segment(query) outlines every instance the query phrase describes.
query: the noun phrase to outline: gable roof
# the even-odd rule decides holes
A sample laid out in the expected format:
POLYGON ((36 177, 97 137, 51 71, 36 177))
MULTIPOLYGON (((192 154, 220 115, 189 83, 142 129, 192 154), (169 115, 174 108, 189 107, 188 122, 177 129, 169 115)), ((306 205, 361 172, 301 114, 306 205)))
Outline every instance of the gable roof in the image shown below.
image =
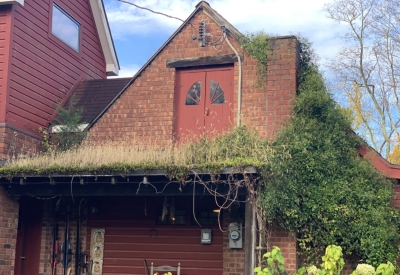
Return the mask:
MULTIPOLYGON (((195 9, 184 22, 169 38, 157 51, 142 67, 131 79, 124 89, 119 92, 113 99, 97 116, 88 126, 87 129, 90 129, 107 111, 118 99, 125 91, 142 73, 157 57, 172 40, 188 25, 191 24, 190 22, 198 12, 202 10, 220 26, 225 26, 228 34, 238 41, 242 34, 232 25, 209 5, 207 1, 201 1, 197 4, 195 9)), ((96 0, 89 0, 94 1, 96 0)))
POLYGON ((82 116, 82 123, 91 123, 93 120, 109 103, 128 83, 132 78, 116 78, 114 79, 105 79, 85 80, 80 83, 76 88, 64 106, 64 107, 68 108, 71 104, 71 100, 75 101, 75 106, 83 109, 82 116))

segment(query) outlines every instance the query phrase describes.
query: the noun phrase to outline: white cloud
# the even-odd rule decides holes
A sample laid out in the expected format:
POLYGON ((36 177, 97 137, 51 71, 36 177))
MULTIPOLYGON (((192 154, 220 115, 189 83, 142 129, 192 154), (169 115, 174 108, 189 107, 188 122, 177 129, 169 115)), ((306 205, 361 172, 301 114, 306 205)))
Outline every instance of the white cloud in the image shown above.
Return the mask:
MULTIPOLYGON (((246 0, 245 4, 242 0, 209 0, 210 5, 240 31, 244 33, 261 30, 274 35, 284 35, 301 33, 310 39, 321 57, 331 57, 340 43, 338 34, 343 33, 343 26, 338 25, 327 19, 321 10, 324 4, 332 0, 246 0)), ((162 32, 172 33, 182 22, 138 8, 125 3, 113 1, 106 4, 108 17, 112 30, 114 39, 129 40, 129 35, 138 34, 156 35, 162 32)), ((180 18, 184 20, 190 15, 198 1, 189 0, 139 0, 133 2, 137 5, 180 18)))
POLYGON ((119 75, 117 76, 107 77, 110 78, 120 78, 129 77, 133 77, 136 73, 141 67, 141 66, 133 64, 134 65, 122 66, 119 72, 119 75))

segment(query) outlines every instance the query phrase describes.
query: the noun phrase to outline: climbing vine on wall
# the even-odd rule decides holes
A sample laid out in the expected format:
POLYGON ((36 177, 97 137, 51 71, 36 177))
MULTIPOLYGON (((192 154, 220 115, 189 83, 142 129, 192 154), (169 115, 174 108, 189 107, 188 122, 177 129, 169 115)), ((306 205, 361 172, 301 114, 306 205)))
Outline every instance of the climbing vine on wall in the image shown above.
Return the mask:
POLYGON ((248 33, 241 38, 240 41, 241 44, 244 49, 257 60, 257 71, 258 79, 257 83, 259 87, 265 85, 267 76, 268 58, 269 47, 268 46, 268 35, 262 31, 256 33, 248 33))
POLYGON ((388 260, 395 262, 399 251, 399 213, 391 207, 394 193, 391 182, 378 172, 369 161, 361 159, 356 147, 364 142, 351 131, 351 123, 331 97, 316 64, 308 64, 300 74, 302 78, 299 87, 299 94, 296 99, 291 120, 273 142, 274 153, 271 160, 270 174, 262 181, 262 189, 260 203, 264 210, 266 220, 296 233, 300 249, 312 260, 329 244, 339 244, 346 252, 375 266, 388 260))

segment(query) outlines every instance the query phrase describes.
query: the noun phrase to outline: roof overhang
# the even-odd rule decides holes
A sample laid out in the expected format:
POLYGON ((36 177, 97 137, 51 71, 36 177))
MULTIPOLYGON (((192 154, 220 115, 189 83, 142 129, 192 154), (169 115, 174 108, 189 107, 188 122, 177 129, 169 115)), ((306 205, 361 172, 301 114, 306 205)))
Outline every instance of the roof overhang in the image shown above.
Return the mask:
MULTIPOLYGON (((211 182, 215 183, 214 190, 221 194, 228 194, 231 188, 228 182, 232 180, 232 177, 242 180, 244 178, 256 178, 258 173, 256 167, 246 167, 243 171, 230 167, 226 167, 219 173, 219 177, 215 178, 215 172, 204 170, 194 169, 188 174, 184 184, 177 178, 172 179, 168 176, 168 172, 163 170, 137 170, 123 173, 116 171, 111 171, 107 174, 83 172, 76 174, 62 174, 54 173, 37 175, 35 174, 22 174, 14 175, 12 178, 0 177, 0 183, 7 192, 8 196, 24 196, 28 195, 36 197, 54 197, 62 196, 67 197, 72 195, 77 196, 146 196, 185 195, 189 196, 198 195, 207 195, 208 193, 202 184, 199 184, 199 178, 205 182, 211 182)), ((243 185, 239 191, 238 195, 246 195, 246 189, 243 185)))
POLYGON ((91 6, 94 19, 98 33, 101 45, 103 51, 106 64, 106 71, 108 76, 118 76, 120 68, 114 45, 111 34, 107 18, 104 7, 103 0, 90 0, 90 4, 91 6))
POLYGON ((0 5, 13 4, 18 4, 23 6, 24 4, 24 0, 0 0, 0 5))
POLYGON ((391 164, 379 154, 371 148, 367 146, 358 146, 358 151, 363 158, 370 160, 375 168, 388 178, 396 179, 400 180, 400 165, 391 164))

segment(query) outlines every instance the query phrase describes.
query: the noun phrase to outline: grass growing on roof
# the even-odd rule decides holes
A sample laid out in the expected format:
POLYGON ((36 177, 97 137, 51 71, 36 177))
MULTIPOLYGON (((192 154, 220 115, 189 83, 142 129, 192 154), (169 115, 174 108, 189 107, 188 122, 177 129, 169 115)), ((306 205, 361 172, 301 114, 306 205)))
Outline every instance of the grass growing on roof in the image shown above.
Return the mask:
POLYGON ((267 164, 269 157, 273 152, 266 142, 261 140, 255 131, 249 130, 245 127, 241 127, 213 138, 203 137, 198 141, 161 150, 153 146, 142 147, 136 144, 116 146, 112 144, 92 145, 86 144, 79 147, 62 152, 55 151, 46 153, 35 157, 15 160, 0 168, 0 175, 9 176, 20 174, 49 174, 56 173, 63 174, 76 173, 88 173, 98 174, 114 172, 122 172, 126 173, 138 170, 162 169, 168 171, 174 170, 209 169, 217 172, 226 167, 253 166, 263 166, 267 164))

